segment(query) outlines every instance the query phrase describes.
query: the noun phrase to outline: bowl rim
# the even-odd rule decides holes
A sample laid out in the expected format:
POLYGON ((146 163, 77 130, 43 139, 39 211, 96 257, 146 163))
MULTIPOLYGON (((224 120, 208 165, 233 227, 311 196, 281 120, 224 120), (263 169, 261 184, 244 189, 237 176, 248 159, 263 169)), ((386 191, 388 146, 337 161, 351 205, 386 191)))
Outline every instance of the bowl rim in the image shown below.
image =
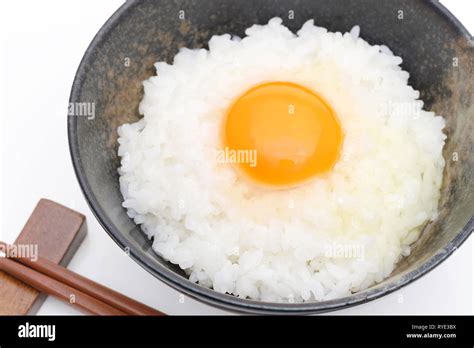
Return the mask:
MULTIPOLYGON (((451 255, 471 234, 474 229, 474 215, 450 242, 433 256, 425 261, 416 269, 387 284, 379 284, 349 296, 326 301, 297 303, 283 303, 265 302, 240 298, 232 295, 223 294, 192 282, 161 265, 157 268, 151 261, 150 257, 144 255, 140 248, 128 244, 126 239, 107 216, 95 196, 90 186, 86 175, 82 166, 77 135, 77 117, 68 116, 67 121, 68 143, 75 174, 87 203, 101 226, 122 250, 128 248, 130 257, 147 271, 160 280, 180 292, 207 304, 223 309, 238 312, 260 314, 303 314, 320 313, 343 309, 371 301, 391 293, 415 281, 435 268, 451 255)), ((120 18, 141 2, 128 0, 109 18, 96 34, 86 50, 77 70, 72 87, 69 100, 70 103, 78 101, 81 93, 84 80, 91 62, 96 58, 95 48, 103 42, 120 22, 120 18)), ((457 18, 436 0, 429 0, 428 5, 443 16, 472 43, 473 37, 457 18)))

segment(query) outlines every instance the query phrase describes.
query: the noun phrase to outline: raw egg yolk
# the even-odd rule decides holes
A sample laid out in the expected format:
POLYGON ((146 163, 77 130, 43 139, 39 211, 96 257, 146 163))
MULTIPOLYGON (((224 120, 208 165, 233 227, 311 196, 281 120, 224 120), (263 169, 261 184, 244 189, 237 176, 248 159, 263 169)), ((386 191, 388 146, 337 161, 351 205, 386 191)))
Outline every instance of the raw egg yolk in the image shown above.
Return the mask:
POLYGON ((225 150, 227 154, 231 154, 233 163, 252 179, 260 183, 275 186, 289 186, 303 182, 319 174, 330 170, 339 158, 343 137, 342 131, 335 113, 327 102, 314 92, 302 86, 293 83, 281 82, 270 82, 255 86, 237 99, 229 109, 226 116, 223 133, 225 150))

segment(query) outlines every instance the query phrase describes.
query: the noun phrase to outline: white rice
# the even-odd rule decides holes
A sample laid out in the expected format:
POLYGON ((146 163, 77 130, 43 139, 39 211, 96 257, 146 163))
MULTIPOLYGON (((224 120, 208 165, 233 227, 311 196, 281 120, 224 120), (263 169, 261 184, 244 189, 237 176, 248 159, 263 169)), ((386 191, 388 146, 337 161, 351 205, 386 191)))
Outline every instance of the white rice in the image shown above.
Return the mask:
POLYGON ((161 256, 185 270, 190 280, 224 293, 265 301, 321 301, 349 295, 388 277, 399 259, 410 252, 410 244, 417 240, 421 225, 436 217, 444 160, 442 156, 444 119, 422 109, 419 93, 407 84, 409 75, 398 66, 403 61, 384 46, 372 46, 359 37, 358 26, 345 34, 329 32, 308 20, 296 35, 283 26, 281 19, 275 17, 266 25, 254 25, 246 31, 247 36, 242 39, 228 35, 214 36, 209 43, 209 50, 180 49, 172 65, 156 62, 157 75, 144 81, 145 95, 139 109, 144 116, 138 123, 124 125, 119 128, 120 186, 128 213, 150 238, 154 238, 153 249, 161 256), (229 164, 217 163, 214 151, 220 147, 220 127, 227 109, 234 99, 253 86, 268 81, 284 81, 298 83, 315 91, 324 97, 337 113, 345 135, 342 157, 331 172, 297 188, 276 190, 258 186, 241 177, 229 164))

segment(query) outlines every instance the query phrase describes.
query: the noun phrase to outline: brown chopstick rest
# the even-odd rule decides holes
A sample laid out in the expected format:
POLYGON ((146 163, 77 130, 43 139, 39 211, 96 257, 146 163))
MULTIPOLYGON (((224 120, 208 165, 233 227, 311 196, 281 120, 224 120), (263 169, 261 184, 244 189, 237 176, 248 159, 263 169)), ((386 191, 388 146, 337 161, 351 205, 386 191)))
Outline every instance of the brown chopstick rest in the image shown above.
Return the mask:
MULTIPOLYGON (((51 295, 71 305, 85 313, 96 315, 166 315, 158 311, 122 294, 93 281, 39 255, 37 244, 19 244, 9 245, 0 240, 0 270, 4 277, 11 277, 13 281, 21 281, 23 285, 28 286, 44 294, 51 295)), ((48 204, 53 202, 42 200, 39 205, 48 204)), ((27 224, 36 217, 34 213, 27 224)))
MULTIPOLYGON (((47 199, 41 199, 35 208, 14 244, 32 250, 42 257, 56 264, 66 265, 78 248, 86 234, 85 216, 75 211, 47 199)), ((46 298, 39 291, 0 270, 0 315, 19 315, 34 314, 46 298)))

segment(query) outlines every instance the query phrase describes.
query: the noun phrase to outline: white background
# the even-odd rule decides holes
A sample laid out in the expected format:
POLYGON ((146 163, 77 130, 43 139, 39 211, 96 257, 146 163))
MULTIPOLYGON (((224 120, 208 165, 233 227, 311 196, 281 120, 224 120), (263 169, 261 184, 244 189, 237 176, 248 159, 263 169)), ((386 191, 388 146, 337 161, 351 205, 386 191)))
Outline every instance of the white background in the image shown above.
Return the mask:
MULTIPOLYGON (((65 109, 75 73, 84 52, 95 34, 106 20, 124 1, 102 0, 30 1, 2 1, 0 7, 0 59, 1 171, 0 214, 1 222, 0 239, 10 243, 14 241, 39 199, 43 197, 52 199, 87 215, 88 235, 68 267, 73 270, 169 314, 221 314, 225 312, 203 304, 186 297, 184 303, 180 303, 179 294, 150 275, 121 251, 102 229, 88 208, 75 177, 70 159, 67 141, 65 109)), ((368 303, 334 313, 341 314, 473 314, 473 240, 471 236, 467 242, 441 265, 421 279, 394 293, 368 303), (400 294, 404 299, 400 304, 400 294)), ((444 0, 444 4, 474 33, 474 2, 462 0, 444 0)), ((48 298, 39 314, 78 314, 76 310, 53 298, 48 298)))

